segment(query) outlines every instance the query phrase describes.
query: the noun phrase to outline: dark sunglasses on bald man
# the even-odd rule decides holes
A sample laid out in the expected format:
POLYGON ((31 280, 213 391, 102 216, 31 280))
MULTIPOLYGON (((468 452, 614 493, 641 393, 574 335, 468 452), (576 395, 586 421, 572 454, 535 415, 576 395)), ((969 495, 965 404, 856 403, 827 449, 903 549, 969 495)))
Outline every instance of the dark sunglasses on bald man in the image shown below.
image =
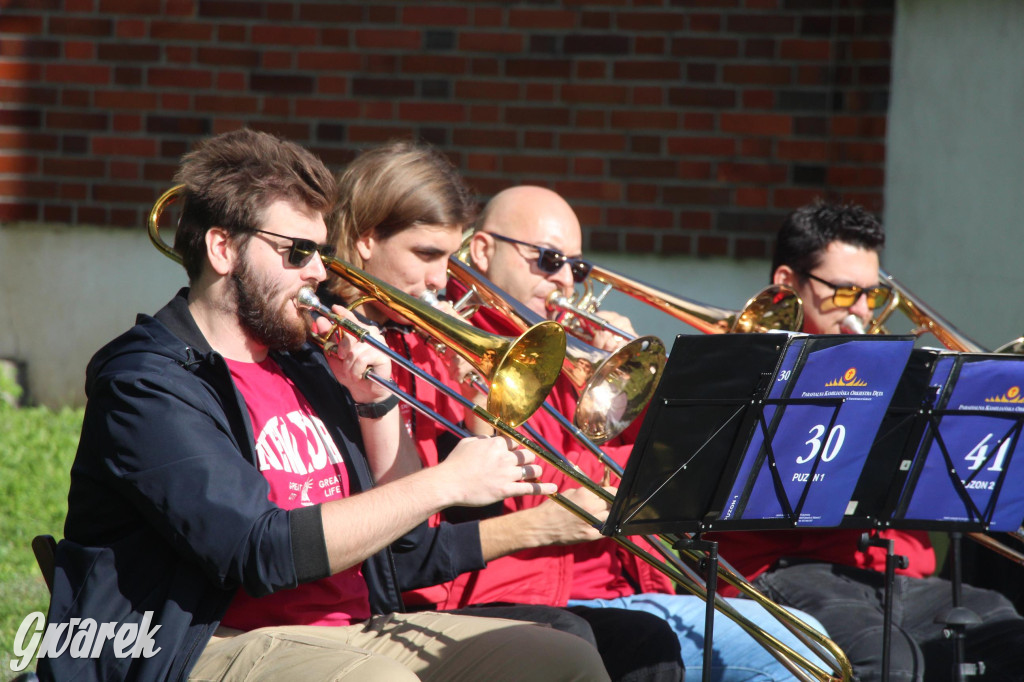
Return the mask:
POLYGON ((865 288, 854 285, 837 285, 807 272, 804 275, 833 289, 832 302, 839 308, 849 308, 856 304, 862 294, 866 295, 866 302, 869 309, 875 309, 885 305, 892 293, 889 287, 881 285, 865 288))
POLYGON ((287 260, 290 265, 298 267, 304 266, 312 255, 318 252, 323 257, 333 257, 336 252, 336 246, 327 244, 318 244, 314 241, 302 238, 296 238, 283 235, 260 229, 254 229, 255 232, 273 236, 290 241, 291 245, 289 249, 287 260))
POLYGON ((570 271, 575 282, 583 282, 589 274, 593 265, 580 257, 569 258, 557 250, 525 242, 494 233, 485 232, 496 239, 507 242, 528 247, 539 251, 536 260, 536 264, 541 271, 548 274, 553 274, 559 271, 567 262, 570 266, 570 271))

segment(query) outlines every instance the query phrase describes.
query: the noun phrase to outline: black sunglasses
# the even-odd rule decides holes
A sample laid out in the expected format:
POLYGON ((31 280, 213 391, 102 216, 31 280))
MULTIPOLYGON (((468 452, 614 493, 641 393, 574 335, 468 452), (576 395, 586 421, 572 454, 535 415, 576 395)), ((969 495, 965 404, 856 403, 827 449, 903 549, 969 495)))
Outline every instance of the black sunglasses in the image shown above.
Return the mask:
POLYGON ((485 233, 499 240, 535 249, 539 252, 535 262, 541 271, 550 274, 558 272, 567 262, 570 266, 570 270, 574 281, 578 283, 584 281, 590 273, 593 265, 580 257, 569 258, 557 250, 525 242, 494 233, 485 233))
POLYGON ((891 288, 883 285, 865 288, 854 285, 837 285, 805 271, 804 275, 833 289, 832 301, 837 307, 848 308, 854 305, 863 293, 866 297, 868 309, 875 309, 884 305, 891 295, 891 288))
POLYGON ((291 237, 256 228, 254 232, 265 234, 291 241, 288 254, 288 263, 293 266, 300 267, 304 266, 312 255, 318 252, 323 257, 329 258, 334 256, 336 252, 336 246, 327 244, 318 244, 311 240, 291 237))

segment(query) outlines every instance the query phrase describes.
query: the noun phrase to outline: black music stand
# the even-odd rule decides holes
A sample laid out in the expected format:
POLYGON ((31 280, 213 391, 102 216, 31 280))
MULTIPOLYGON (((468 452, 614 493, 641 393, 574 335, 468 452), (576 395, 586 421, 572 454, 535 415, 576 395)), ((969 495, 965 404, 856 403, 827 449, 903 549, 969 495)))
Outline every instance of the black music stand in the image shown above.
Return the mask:
POLYGON ((1024 457, 1018 456, 1024 419, 1024 358, 1017 356, 914 349, 851 502, 852 510, 843 525, 851 526, 945 531, 950 534, 951 582, 953 609, 936 622, 945 623, 954 641, 954 680, 977 674, 975 664, 964 664, 964 631, 978 616, 960 607, 960 539, 962 532, 1016 531, 1024 518, 1024 457))
MULTIPOLYGON (((605 535, 618 535, 836 526, 841 521, 874 437, 913 346, 911 337, 825 336, 774 334, 715 336, 679 335, 643 422, 604 529, 605 535)), ((712 647, 713 593, 708 594, 705 636, 705 674, 711 674, 707 661, 712 647)), ((707 568, 710 577, 717 568, 712 559, 707 568)), ((717 546, 708 549, 714 558, 717 546)))

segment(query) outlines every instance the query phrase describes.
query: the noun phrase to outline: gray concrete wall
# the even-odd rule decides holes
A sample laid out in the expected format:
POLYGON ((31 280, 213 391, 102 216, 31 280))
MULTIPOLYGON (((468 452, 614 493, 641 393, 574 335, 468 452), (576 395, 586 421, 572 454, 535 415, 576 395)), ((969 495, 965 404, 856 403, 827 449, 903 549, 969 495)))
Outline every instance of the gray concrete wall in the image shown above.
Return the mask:
POLYGON ((9 225, 0 227, 0 358, 11 358, 25 364, 27 370, 28 398, 32 403, 53 406, 83 404, 85 365, 96 350, 133 324, 137 312, 154 312, 187 282, 183 269, 157 252, 142 229, 137 232, 85 226, 43 225, 9 225))
POLYGON ((1019 294, 1024 288, 1022 236, 1024 232, 1024 40, 1024 2, 1017 0, 898 0, 887 146, 886 222, 889 243, 883 264, 916 294, 966 334, 990 349, 1024 333, 1024 305, 1019 294))

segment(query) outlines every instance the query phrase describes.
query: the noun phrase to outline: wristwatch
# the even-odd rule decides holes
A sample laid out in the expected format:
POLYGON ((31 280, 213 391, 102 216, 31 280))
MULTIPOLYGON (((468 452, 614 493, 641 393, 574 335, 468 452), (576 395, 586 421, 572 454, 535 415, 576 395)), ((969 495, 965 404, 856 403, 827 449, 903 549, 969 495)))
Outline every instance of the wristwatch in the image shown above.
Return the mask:
POLYGON ((374 419, 382 417, 392 410, 399 402, 398 397, 393 394, 382 401, 371 403, 356 403, 355 408, 356 412, 359 417, 374 419))

